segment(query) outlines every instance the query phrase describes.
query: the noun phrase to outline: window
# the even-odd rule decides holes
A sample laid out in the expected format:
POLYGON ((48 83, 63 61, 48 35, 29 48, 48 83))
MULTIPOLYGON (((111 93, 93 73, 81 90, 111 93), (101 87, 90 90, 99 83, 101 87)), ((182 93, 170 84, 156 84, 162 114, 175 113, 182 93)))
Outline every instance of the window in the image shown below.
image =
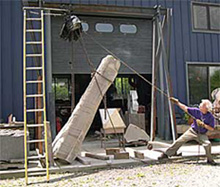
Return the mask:
POLYGON ((82 27, 83 31, 86 31, 84 32, 88 31, 89 27, 90 26, 86 23, 82 23, 82 27))
POLYGON ((61 102, 67 101, 71 101, 71 89, 70 76, 61 76, 57 75, 56 78, 54 75, 53 77, 52 88, 55 95, 55 100, 58 101, 63 101, 61 102))
POLYGON ((95 26, 96 31, 101 32, 108 33, 113 32, 113 25, 108 23, 97 23, 95 26))
POLYGON ((220 7, 210 7, 210 14, 211 16, 210 21, 210 25, 211 29, 220 31, 220 7))
POLYGON ((188 86, 189 104, 193 105, 195 104, 199 104, 202 98, 210 98, 211 94, 212 91, 216 88, 220 87, 220 65, 216 65, 198 64, 189 64, 187 65, 188 79, 188 86))
MULTIPOLYGON (((117 77, 115 80, 114 84, 117 91, 117 94, 118 96, 123 98, 127 98, 128 93, 129 95, 130 90, 134 89, 133 88, 129 83, 129 78, 127 77, 117 77)), ((132 78, 132 81, 134 81, 134 78, 132 78)))
POLYGON ((120 27, 120 31, 121 33, 130 34, 135 34, 137 31, 137 27, 134 25, 125 24, 121 24, 120 27))
POLYGON ((197 3, 193 2, 195 3, 192 3, 193 30, 197 31, 201 31, 210 32, 210 31, 215 32, 220 32, 220 5, 216 4, 217 5, 213 4, 197 3))

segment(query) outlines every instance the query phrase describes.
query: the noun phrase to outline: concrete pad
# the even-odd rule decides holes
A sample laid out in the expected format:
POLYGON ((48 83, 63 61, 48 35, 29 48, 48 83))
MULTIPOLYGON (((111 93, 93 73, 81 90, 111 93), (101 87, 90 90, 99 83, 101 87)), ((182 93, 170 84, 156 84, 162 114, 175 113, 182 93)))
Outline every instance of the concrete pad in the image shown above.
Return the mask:
MULTIPOLYGON (((92 158, 84 157, 85 152, 91 152, 96 153, 102 155, 106 155, 104 148, 101 148, 100 141, 98 140, 93 141, 89 140, 84 141, 82 148, 81 156, 87 161, 91 164, 87 165, 83 165, 81 162, 75 161, 69 165, 58 165, 55 167, 50 168, 50 173, 74 172, 82 171, 86 171, 98 169, 106 169, 118 167, 124 167, 133 165, 152 164, 156 163, 161 162, 171 161, 177 159, 194 157, 198 156, 198 144, 189 143, 179 149, 183 152, 183 157, 173 157, 170 159, 165 159, 161 161, 156 160, 161 153, 155 151, 147 150, 147 146, 136 147, 132 148, 125 148, 126 151, 129 152, 130 158, 128 159, 115 160, 113 155, 109 155, 109 160, 100 160, 92 158), (145 159, 134 158, 134 151, 136 150, 144 154, 145 159)), ((0 178, 24 177, 24 170, 20 169, 15 170, 10 170, 0 171, 0 178)), ((212 150, 212 154, 220 154, 220 143, 213 143, 212 150)), ((113 147, 117 147, 117 139, 109 140, 113 145, 113 147)), ((31 172, 39 172, 43 169, 35 168, 30 168, 31 172)), ((204 148, 200 145, 201 156, 205 156, 204 148)), ((158 145, 157 143, 158 148, 165 149, 164 147, 158 145)), ((119 149, 122 151, 124 149, 119 149)))

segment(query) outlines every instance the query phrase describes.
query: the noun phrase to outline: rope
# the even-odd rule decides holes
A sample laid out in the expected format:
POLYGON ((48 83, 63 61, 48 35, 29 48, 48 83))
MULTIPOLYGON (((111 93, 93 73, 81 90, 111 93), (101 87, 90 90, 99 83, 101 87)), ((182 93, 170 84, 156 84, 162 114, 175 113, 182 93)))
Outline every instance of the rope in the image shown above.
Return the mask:
POLYGON ((90 35, 86 32, 84 30, 84 33, 88 36, 97 44, 103 49, 107 52, 109 53, 117 59, 126 67, 131 70, 131 71, 137 75, 146 82, 152 86, 156 89, 161 93, 167 97, 169 98, 169 97, 165 92, 155 85, 154 85, 139 73, 133 68, 130 66, 125 62, 118 57, 112 52, 109 50, 96 40, 90 35))
MULTIPOLYGON (((84 53, 85 53, 87 59, 87 63, 88 63, 92 72, 96 72, 98 74, 102 77, 104 78, 112 84, 112 81, 107 78, 99 73, 94 67, 93 63, 91 61, 88 55, 88 53, 84 44, 84 42, 82 34, 80 34, 80 36, 81 40, 79 40, 81 45, 82 45, 84 53)), ((108 112, 105 100, 104 94, 103 94, 97 79, 95 75, 94 77, 94 73, 93 76, 95 80, 101 96, 102 98, 105 110, 109 118, 111 124, 113 128, 114 132, 117 137, 119 141, 120 144, 120 138, 116 131, 115 127, 111 118, 109 111, 108 112)), ((123 143, 123 147, 124 149, 124 145, 123 143)))
MULTIPOLYGON (((131 67, 125 62, 118 57, 112 52, 109 50, 104 46, 96 40, 90 35, 86 32, 83 32, 88 36, 97 44, 103 49, 107 52, 109 53, 117 59, 125 66, 141 78, 146 82, 152 86, 165 96, 168 98, 170 98, 166 93, 156 86, 154 85, 149 81, 145 78, 139 73, 134 69, 131 67)), ((191 118, 192 116, 192 119, 196 120, 196 118, 190 114, 191 113, 186 112, 191 118)), ((200 142, 200 127, 198 127, 198 136, 200 142)), ((198 149, 198 156, 200 153, 200 144, 199 142, 198 149)), ((199 160, 199 157, 198 158, 199 160)))

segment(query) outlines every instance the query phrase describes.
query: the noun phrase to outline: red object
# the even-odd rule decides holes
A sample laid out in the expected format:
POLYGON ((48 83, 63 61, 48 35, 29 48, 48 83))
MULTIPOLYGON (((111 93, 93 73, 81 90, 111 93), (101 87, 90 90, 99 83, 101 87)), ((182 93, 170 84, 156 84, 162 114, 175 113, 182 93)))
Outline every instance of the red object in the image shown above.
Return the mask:
POLYGON ((138 109, 138 113, 145 113, 145 106, 141 105, 140 105, 138 109))
POLYGON ((61 125, 60 118, 58 116, 56 119, 56 129, 57 133, 61 130, 62 126, 61 125))

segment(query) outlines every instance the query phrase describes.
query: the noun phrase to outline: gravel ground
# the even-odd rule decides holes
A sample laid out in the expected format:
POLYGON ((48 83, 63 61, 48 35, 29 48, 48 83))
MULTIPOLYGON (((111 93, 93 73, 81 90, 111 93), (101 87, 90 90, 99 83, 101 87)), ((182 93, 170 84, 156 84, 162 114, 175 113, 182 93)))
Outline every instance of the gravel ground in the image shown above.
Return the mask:
MULTIPOLYGON (((156 164, 152 165, 145 165, 141 166, 112 169, 104 170, 97 170, 90 172, 67 173, 61 174, 56 174, 50 175, 50 183, 45 183, 45 177, 30 177, 29 180, 32 184, 28 186, 38 187, 37 186, 43 187, 45 186, 62 187, 106 187, 121 186, 125 187, 127 186, 150 187, 181 187, 185 186, 190 187, 196 186, 203 187, 220 187, 220 159, 220 155, 214 159, 219 163, 219 165, 215 166, 207 165, 205 160, 200 159, 198 164, 196 159, 192 160, 182 159, 174 161, 169 161, 165 163, 156 164)), ((19 179, 14 179, 0 180, 0 186, 3 187, 20 186, 24 186, 24 177, 19 179)))

